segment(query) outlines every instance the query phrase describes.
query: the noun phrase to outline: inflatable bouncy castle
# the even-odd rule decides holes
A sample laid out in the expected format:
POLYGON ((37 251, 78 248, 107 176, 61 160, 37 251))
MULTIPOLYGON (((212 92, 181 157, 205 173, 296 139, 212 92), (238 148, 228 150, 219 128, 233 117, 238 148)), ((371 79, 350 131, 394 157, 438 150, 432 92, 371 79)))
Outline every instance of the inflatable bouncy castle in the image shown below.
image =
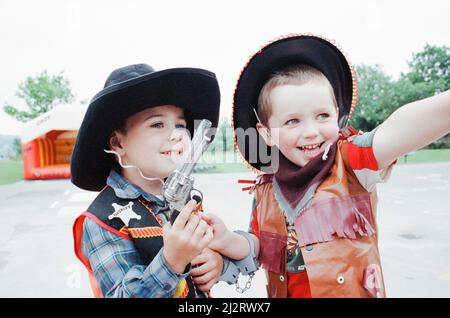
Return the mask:
POLYGON ((70 178, 70 158, 75 142, 78 130, 80 126, 86 110, 85 106, 62 105, 54 108, 48 112, 26 123, 23 128, 22 135, 22 152, 24 171, 24 179, 30 180, 37 179, 45 179, 70 178))

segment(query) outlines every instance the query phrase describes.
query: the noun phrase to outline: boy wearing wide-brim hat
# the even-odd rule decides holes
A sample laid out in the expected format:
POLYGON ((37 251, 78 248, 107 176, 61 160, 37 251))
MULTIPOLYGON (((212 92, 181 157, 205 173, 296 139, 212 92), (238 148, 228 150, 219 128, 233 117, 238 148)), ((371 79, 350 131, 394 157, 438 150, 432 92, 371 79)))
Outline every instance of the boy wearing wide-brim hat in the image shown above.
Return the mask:
POLYGON ((334 42, 319 36, 306 34, 285 36, 265 46, 252 57, 244 68, 238 81, 234 97, 233 124, 237 149, 251 168, 262 174, 252 188, 254 200, 250 230, 256 248, 252 251, 243 237, 228 231, 220 219, 212 215, 204 217, 214 228, 215 235, 210 247, 229 257, 240 259, 255 254, 267 275, 269 297, 386 297, 379 255, 376 219, 376 184, 387 180, 393 163, 399 157, 423 146, 450 132, 450 91, 413 103, 400 108, 372 132, 362 133, 346 125, 356 105, 356 78, 352 67, 345 56, 334 42), (258 139, 248 142, 249 128, 258 130, 258 139))
POLYGON ((117 69, 110 74, 103 89, 92 99, 79 131, 71 162, 72 183, 84 190, 101 191, 84 213, 76 219, 74 226, 75 253, 89 272, 95 295, 99 297, 203 297, 220 275, 223 264, 221 255, 206 249, 212 237, 212 229, 196 215, 191 216, 196 202, 189 202, 172 225, 168 221, 168 206, 161 194, 162 182, 175 167, 175 163, 189 147, 195 120, 208 119, 216 128, 219 115, 220 93, 215 74, 202 69, 188 68, 179 68, 157 71, 145 64, 136 64, 117 69))

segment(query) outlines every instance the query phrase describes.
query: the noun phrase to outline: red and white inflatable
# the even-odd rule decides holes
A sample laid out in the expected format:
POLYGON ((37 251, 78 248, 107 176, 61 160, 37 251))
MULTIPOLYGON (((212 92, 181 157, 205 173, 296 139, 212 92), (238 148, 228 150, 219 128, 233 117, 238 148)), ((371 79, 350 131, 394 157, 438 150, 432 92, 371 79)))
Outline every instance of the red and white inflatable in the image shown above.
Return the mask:
POLYGON ((62 105, 54 108, 48 112, 26 123, 23 128, 22 135, 22 153, 24 169, 24 179, 30 180, 37 179, 45 179, 70 178, 70 158, 75 142, 77 133, 80 126, 86 110, 86 106, 62 105))

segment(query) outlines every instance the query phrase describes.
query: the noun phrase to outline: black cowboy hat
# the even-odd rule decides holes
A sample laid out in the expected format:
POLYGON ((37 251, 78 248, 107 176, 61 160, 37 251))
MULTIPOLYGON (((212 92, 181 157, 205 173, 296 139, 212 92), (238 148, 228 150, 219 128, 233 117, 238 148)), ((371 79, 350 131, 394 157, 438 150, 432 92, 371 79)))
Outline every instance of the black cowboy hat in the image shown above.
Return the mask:
POLYGON ((100 191, 106 184, 106 180, 110 171, 116 164, 114 156, 103 151, 108 148, 107 143, 113 131, 119 128, 127 118, 149 107, 163 105, 174 105, 183 107, 188 129, 192 137, 194 130, 194 119, 209 119, 212 123, 212 127, 217 127, 219 117, 220 97, 219 87, 215 74, 206 70, 194 68, 178 68, 156 71, 147 64, 136 64, 114 70, 108 77, 102 90, 94 96, 90 103, 78 133, 71 159, 71 182, 82 189, 93 191, 100 191))
MULTIPOLYGON (((242 71, 235 88, 233 104, 232 124, 236 147, 247 163, 257 170, 269 171, 270 162, 262 162, 259 154, 250 154, 248 142, 242 133, 249 128, 256 128, 257 119, 253 109, 257 110, 259 93, 264 85, 276 72, 293 65, 306 64, 318 69, 326 76, 333 88, 339 109, 339 128, 345 128, 356 104, 356 79, 354 70, 344 54, 333 42, 322 37, 309 34, 304 35, 290 35, 276 40, 263 47, 251 57, 242 71), (238 131, 237 128, 243 129, 238 131)), ((257 144, 253 149, 267 148, 269 154, 270 149, 258 133, 257 144)))

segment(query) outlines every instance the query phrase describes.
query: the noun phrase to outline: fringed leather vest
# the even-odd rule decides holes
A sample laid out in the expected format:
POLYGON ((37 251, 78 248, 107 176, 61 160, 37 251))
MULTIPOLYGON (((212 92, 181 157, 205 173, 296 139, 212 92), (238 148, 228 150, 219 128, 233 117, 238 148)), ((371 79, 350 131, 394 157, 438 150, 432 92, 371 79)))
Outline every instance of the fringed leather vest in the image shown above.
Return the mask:
MULTIPOLYGON (((348 144, 347 140, 339 142, 334 164, 328 177, 323 180, 315 192, 312 202, 297 218, 294 225, 304 262, 309 283, 311 297, 386 297, 377 242, 376 207, 376 192, 369 193, 362 187, 350 166, 346 157, 348 144)), ((267 275, 269 297, 288 297, 288 286, 286 268, 287 228, 284 215, 275 197, 270 175, 263 175, 254 186, 256 208, 255 215, 259 229, 260 249, 259 260, 267 275)))

